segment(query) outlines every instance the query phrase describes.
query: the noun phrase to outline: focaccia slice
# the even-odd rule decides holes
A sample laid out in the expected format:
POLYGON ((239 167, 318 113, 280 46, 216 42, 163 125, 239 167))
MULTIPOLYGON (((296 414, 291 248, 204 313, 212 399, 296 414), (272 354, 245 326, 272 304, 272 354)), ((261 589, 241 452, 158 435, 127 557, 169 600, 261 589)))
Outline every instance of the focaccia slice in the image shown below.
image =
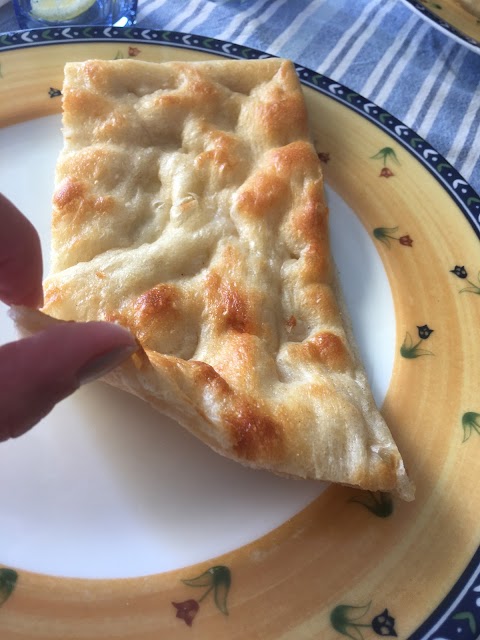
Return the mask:
POLYGON ((292 63, 272 58, 258 61, 231 61, 151 63, 128 60, 67 64, 63 89, 64 145, 57 167, 53 215, 52 273, 45 283, 45 312, 63 320, 106 320, 121 323, 134 333, 143 350, 107 377, 109 383, 136 394, 177 421, 219 453, 250 466, 289 475, 348 484, 371 490, 392 491, 409 500, 414 493, 393 438, 377 409, 338 301, 328 234, 328 218, 319 159, 309 139, 306 104, 292 63))

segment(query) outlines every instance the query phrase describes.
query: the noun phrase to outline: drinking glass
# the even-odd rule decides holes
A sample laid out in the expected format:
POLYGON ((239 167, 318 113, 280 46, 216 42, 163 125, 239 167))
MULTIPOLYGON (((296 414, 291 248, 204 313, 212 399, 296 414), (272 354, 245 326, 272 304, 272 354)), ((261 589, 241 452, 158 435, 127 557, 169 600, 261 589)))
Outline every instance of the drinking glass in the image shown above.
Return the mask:
POLYGON ((81 25, 128 26, 134 24, 137 6, 137 0, 13 0, 17 22, 22 29, 63 25, 67 26, 81 25))

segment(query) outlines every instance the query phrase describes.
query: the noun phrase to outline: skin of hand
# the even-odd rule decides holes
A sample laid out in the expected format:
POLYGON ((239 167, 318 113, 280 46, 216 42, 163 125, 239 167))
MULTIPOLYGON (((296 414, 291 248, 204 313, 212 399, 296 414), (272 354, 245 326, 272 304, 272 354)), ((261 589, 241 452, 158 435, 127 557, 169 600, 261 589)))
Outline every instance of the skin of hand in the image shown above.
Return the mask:
MULTIPOLYGON (((126 329, 112 323, 100 322, 90 322, 82 323, 71 322, 54 325, 30 337, 0 346, 0 441, 21 436, 51 411, 55 404, 71 394, 83 384, 102 376, 130 356, 138 348, 134 338, 126 329)), ((9 200, 0 194, 0 300, 9 305, 21 305, 36 309, 43 305, 42 273, 43 269, 40 241, 36 230, 9 200)))

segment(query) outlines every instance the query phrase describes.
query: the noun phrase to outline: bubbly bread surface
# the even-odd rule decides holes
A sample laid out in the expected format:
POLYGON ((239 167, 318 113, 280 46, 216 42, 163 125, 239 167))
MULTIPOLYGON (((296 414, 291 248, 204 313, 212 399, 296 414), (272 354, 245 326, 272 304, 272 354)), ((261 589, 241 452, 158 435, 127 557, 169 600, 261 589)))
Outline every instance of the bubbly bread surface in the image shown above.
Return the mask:
POLYGON ((293 476, 338 482, 373 490, 392 491, 409 500, 414 492, 394 441, 373 400, 338 295, 328 236, 328 215, 319 160, 310 140, 305 101, 292 63, 271 58, 259 61, 234 61, 150 63, 128 60, 73 63, 65 66, 64 101, 64 145, 57 167, 52 228, 52 271, 45 283, 45 312, 66 320, 109 320, 130 328, 143 349, 106 378, 108 382, 139 396, 172 417, 219 453, 251 466, 293 476))

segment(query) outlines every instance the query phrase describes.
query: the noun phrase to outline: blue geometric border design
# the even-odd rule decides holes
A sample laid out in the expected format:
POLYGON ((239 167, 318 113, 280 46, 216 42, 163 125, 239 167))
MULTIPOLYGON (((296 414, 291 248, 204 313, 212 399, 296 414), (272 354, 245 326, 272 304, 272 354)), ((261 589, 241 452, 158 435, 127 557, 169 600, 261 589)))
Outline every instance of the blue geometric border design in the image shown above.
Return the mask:
POLYGON ((440 154, 430 146, 428 142, 388 112, 346 87, 310 70, 297 66, 297 72, 303 84, 318 90, 360 114, 392 137, 421 163, 450 195, 460 208, 470 223, 476 234, 480 239, 480 197, 451 164, 440 154))
POLYGON ((425 15, 429 19, 436 23, 440 27, 448 31, 465 42, 474 47, 480 52, 480 42, 457 29, 449 23, 443 20, 436 14, 428 9, 423 3, 418 0, 404 0, 417 10, 425 15))
POLYGON ((461 576, 445 598, 438 607, 424 623, 410 636, 407 640, 477 640, 480 636, 480 546, 461 576))
MULTIPOLYGON (((480 197, 451 164, 411 129, 389 113, 343 85, 302 66, 296 65, 297 72, 302 83, 355 111, 391 136, 423 165, 448 193, 467 219, 480 240, 480 197)), ((98 42, 109 42, 154 44, 218 54, 232 59, 258 59, 274 57, 263 52, 240 45, 202 36, 176 32, 129 27, 125 28, 76 26, 10 32, 0 36, 0 54, 14 49, 93 41, 98 42)), ((478 640, 480 629, 480 547, 462 574, 443 601, 424 623, 407 640, 478 640)))

